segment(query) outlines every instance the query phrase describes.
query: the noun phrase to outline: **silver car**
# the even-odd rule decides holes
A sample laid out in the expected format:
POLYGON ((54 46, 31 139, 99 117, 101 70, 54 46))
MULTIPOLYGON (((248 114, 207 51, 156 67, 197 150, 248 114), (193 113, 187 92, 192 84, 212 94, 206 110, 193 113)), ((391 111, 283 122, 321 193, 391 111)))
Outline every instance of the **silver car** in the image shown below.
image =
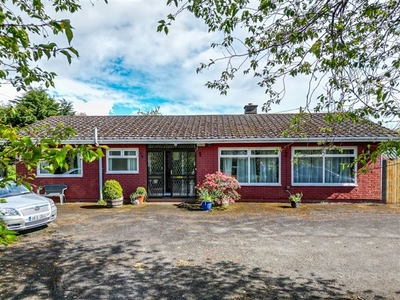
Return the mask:
POLYGON ((52 200, 43 196, 38 195, 29 191, 25 186, 17 185, 14 183, 7 183, 6 187, 0 188, 0 217, 9 230, 19 231, 42 226, 51 222, 57 218, 57 208, 52 200))

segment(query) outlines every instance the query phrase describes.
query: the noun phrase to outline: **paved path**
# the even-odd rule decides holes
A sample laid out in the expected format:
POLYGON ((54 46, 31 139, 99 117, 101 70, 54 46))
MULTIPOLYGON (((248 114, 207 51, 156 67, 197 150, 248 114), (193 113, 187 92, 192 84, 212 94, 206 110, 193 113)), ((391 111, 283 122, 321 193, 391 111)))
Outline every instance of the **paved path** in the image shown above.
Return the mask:
POLYGON ((0 248, 0 299, 322 299, 400 299, 400 206, 340 204, 302 204, 300 209, 291 209, 288 204, 238 204, 232 205, 228 211, 206 212, 181 208, 171 205, 157 205, 151 204, 139 206, 127 205, 120 209, 105 209, 91 204, 67 204, 59 207, 58 219, 47 227, 24 234, 20 238, 20 242, 7 248, 0 248))

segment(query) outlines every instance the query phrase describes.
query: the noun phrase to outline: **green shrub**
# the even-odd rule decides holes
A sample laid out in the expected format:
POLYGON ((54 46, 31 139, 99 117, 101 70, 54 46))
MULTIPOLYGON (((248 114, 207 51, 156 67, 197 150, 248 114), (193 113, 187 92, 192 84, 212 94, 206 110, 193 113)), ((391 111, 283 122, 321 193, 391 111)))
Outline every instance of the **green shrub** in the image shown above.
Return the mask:
POLYGON ((145 201, 147 198, 147 192, 145 187, 137 187, 136 191, 130 195, 130 199, 133 201, 139 197, 140 196, 144 196, 145 201))
POLYGON ((107 180, 102 187, 103 199, 108 200, 117 199, 123 197, 123 190, 119 182, 115 180, 107 180))
POLYGON ((103 199, 99 199, 101 200, 98 200, 97 204, 102 206, 106 206, 107 204, 107 202, 103 199))

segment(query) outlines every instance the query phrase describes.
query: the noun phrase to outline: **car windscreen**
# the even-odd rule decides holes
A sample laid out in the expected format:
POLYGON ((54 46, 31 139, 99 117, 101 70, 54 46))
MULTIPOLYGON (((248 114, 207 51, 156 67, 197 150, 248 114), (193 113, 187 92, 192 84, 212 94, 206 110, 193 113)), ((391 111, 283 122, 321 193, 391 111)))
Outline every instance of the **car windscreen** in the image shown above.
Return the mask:
POLYGON ((12 184, 9 184, 4 187, 0 188, 0 197, 4 197, 18 195, 22 194, 29 193, 29 191, 25 186, 12 184))

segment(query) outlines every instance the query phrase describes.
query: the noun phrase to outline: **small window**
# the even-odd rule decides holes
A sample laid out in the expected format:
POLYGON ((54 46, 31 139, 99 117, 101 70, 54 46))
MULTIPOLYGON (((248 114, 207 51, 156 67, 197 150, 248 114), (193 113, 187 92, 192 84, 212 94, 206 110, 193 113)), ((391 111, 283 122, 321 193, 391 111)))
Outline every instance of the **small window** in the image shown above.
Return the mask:
POLYGON ((138 173, 138 149, 111 149, 107 151, 107 173, 138 173))
POLYGON ((109 150, 108 153, 109 156, 121 156, 121 151, 111 150, 109 150))
POLYGON ((251 154, 254 155, 272 155, 276 156, 277 153, 279 153, 275 150, 251 150, 251 154))
POLYGON ((221 155, 233 155, 237 156, 242 155, 247 155, 247 150, 221 150, 221 155))

